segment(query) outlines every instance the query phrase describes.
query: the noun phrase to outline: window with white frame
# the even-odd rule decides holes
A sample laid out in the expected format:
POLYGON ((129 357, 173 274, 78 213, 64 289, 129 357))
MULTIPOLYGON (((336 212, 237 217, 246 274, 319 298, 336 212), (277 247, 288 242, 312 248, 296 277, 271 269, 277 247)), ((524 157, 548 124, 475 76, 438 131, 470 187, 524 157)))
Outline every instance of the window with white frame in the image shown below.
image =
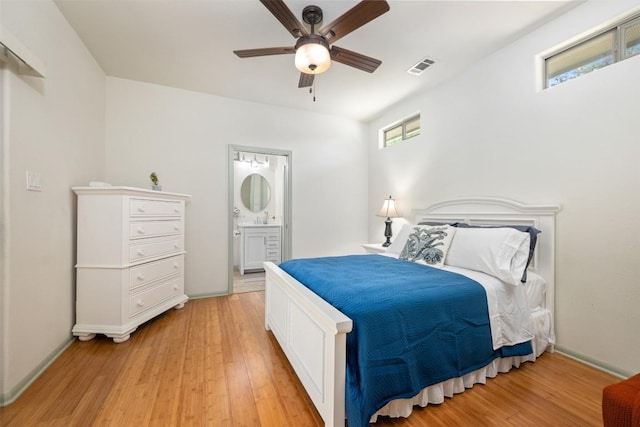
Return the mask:
POLYGON ((551 87, 636 55, 640 54, 640 13, 623 20, 612 26, 591 35, 572 45, 554 53, 544 58, 545 68, 545 88, 551 87))
POLYGON ((412 137, 420 134, 420 113, 410 116, 410 117, 381 129, 381 148, 387 147, 399 143, 412 137))
POLYGON ((636 55, 640 54, 640 14, 635 19, 621 26, 622 53, 623 58, 627 58, 636 55))

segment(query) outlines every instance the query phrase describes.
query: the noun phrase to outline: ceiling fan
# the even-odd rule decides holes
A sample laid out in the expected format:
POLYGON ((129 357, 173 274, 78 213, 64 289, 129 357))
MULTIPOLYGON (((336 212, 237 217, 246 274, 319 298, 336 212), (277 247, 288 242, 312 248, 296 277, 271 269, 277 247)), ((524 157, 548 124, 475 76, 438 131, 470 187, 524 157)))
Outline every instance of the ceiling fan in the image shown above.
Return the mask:
POLYGON ((319 74, 327 70, 333 61, 341 63, 371 73, 377 69, 382 61, 333 45, 336 41, 378 17, 389 10, 389 4, 383 0, 364 0, 359 3, 329 24, 323 27, 316 33, 314 27, 323 21, 323 11, 317 6, 311 5, 304 8, 302 14, 303 21, 310 25, 310 31, 294 16, 283 0, 260 0, 263 5, 274 15, 293 37, 297 39, 295 46, 237 50, 233 52, 240 58, 286 54, 295 54, 295 64, 297 69, 301 71, 298 88, 313 86, 314 74, 319 74))

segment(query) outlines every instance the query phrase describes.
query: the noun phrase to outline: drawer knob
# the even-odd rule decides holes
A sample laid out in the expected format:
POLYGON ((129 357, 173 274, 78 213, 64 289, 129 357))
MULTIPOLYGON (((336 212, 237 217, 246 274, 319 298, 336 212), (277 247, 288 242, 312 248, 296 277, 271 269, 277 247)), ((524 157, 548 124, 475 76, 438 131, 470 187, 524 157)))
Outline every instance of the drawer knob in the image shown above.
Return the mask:
POLYGON ((175 264, 173 265, 175 269, 179 268, 181 266, 177 263, 173 263, 175 264))
POLYGON ((138 279, 140 280, 144 280, 144 276, 145 278, 144 274, 140 273, 137 276, 138 279))
POLYGON ((174 244, 174 248, 177 249, 181 248, 180 247, 179 244, 175 243, 177 244, 174 244))
POLYGON ((178 285, 174 285, 173 289, 176 290, 180 289, 179 288, 178 285))
POLYGON ((138 300, 136 304, 138 305, 136 306, 142 307, 146 304, 141 300, 138 300))
POLYGON ((139 227, 137 230, 139 234, 145 234, 145 231, 143 227, 139 227))
POLYGON ((180 229, 181 228, 177 225, 175 225, 174 228, 175 231, 179 231, 180 229))
POLYGON ((143 256, 145 253, 143 249, 138 249, 137 252, 138 255, 143 256))
POLYGON ((144 206, 138 206, 138 208, 137 208, 139 212, 145 212, 145 210, 144 206))
POLYGON ((181 212, 180 211, 179 208, 175 207, 177 208, 174 208, 174 212, 177 213, 181 212))

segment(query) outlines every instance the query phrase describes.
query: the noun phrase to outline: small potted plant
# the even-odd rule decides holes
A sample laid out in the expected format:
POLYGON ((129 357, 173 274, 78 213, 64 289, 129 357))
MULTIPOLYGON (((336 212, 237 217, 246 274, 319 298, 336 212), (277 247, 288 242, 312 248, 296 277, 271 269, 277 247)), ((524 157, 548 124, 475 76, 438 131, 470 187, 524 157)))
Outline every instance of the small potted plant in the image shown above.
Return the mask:
POLYGON ((154 172, 153 171, 150 175, 150 178, 153 184, 152 187, 152 189, 157 191, 161 191, 161 185, 159 185, 159 182, 157 174, 154 172))

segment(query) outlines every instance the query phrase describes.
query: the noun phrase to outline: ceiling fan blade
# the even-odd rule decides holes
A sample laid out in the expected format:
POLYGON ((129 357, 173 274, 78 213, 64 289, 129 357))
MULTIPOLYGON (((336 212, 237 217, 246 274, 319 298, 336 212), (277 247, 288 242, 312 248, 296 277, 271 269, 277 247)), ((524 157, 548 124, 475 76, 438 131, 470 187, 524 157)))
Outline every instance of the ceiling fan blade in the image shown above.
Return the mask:
POLYGON ((274 15, 293 37, 297 38, 301 36, 309 35, 309 33, 303 25, 295 16, 287 6, 283 0, 260 0, 263 5, 274 15))
POLYGON ((332 46, 330 51, 332 60, 367 72, 372 73, 378 68, 382 61, 345 49, 336 46, 332 46))
POLYGON ((314 74, 301 73, 300 76, 298 88, 301 88, 308 87, 312 86, 314 79, 314 74))
POLYGON ((389 10, 389 5, 387 1, 379 0, 363 0, 355 6, 329 24, 325 26, 320 30, 319 34, 325 37, 332 44, 341 38, 367 23, 375 19, 389 10))
POLYGON ((271 48, 263 48, 253 49, 237 50, 233 51, 238 57, 243 58, 261 56, 275 55, 286 54, 295 54, 295 47, 273 47, 271 48))

